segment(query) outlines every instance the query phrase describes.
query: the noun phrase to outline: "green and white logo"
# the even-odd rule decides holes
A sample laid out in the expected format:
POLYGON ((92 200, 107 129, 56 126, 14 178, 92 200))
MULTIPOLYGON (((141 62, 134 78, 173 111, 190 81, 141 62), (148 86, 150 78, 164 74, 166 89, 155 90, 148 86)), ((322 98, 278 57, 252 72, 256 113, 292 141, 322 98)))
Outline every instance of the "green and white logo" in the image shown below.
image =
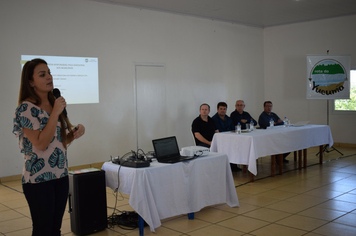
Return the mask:
POLYGON ((315 65, 310 72, 309 82, 310 82, 313 91, 322 95, 332 95, 339 92, 343 91, 345 89, 344 84, 347 79, 347 73, 345 69, 342 64, 337 61, 333 59, 324 59, 315 64, 315 65))

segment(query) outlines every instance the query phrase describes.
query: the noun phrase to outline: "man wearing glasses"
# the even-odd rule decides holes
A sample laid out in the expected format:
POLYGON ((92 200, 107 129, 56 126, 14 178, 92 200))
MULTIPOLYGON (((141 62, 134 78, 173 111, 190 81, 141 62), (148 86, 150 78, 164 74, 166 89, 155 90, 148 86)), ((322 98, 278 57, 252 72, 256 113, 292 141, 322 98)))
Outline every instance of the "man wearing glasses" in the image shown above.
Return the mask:
POLYGON ((246 123, 248 123, 248 125, 251 121, 252 120, 254 124, 255 127, 257 124, 256 120, 253 119, 249 113, 244 111, 245 105, 243 100, 237 100, 235 106, 236 110, 232 112, 230 116, 235 126, 240 122, 241 126, 241 129, 246 129, 246 123))

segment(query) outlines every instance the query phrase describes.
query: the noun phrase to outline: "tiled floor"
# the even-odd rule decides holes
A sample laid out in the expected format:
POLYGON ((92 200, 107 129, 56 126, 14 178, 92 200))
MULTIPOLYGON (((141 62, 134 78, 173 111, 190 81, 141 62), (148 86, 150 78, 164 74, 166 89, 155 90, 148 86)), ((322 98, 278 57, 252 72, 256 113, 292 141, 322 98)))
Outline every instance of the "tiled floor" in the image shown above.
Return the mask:
MULTIPOLYGON (((293 159, 293 153, 288 158, 291 163, 284 165, 285 172, 282 176, 270 177, 270 157, 260 158, 258 162, 258 175, 253 183, 249 183, 249 175, 241 172, 233 173, 238 197, 240 202, 240 208, 231 208, 225 204, 217 205, 205 208, 195 214, 195 220, 188 220, 186 214, 163 220, 162 226, 156 229, 156 234, 150 232, 149 228, 145 227, 145 235, 190 235, 194 236, 217 235, 221 236, 228 235, 286 235, 290 236, 297 235, 306 235, 310 236, 321 235, 356 235, 356 149, 338 148, 344 155, 343 157, 335 151, 325 153, 323 166, 318 164, 317 148, 309 148, 308 153, 308 168, 303 170, 296 170, 296 165, 293 159)), ((22 236, 31 235, 31 221, 27 203, 22 193, 20 181, 0 183, 0 235, 13 236, 22 236)), ((138 235, 138 229, 132 230, 125 230, 116 226, 91 235, 99 236, 124 235, 138 235)), ((118 198, 117 209, 124 211, 133 211, 128 202, 128 195, 118 198)), ((65 213, 62 228, 62 234, 67 236, 74 235, 71 231, 69 213, 65 213)), ((108 214, 112 214, 115 204, 115 197, 111 189, 107 189, 108 214)))

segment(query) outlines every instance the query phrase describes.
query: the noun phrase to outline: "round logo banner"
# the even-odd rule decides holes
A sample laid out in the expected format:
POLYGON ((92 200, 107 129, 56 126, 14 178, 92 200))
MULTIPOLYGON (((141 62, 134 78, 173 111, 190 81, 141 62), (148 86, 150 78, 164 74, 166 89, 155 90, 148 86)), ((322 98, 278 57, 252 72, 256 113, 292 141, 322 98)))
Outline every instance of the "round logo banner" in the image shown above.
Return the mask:
POLYGON ((307 99, 350 99, 350 68, 351 62, 350 60, 351 56, 349 55, 338 56, 322 55, 307 55, 307 99))

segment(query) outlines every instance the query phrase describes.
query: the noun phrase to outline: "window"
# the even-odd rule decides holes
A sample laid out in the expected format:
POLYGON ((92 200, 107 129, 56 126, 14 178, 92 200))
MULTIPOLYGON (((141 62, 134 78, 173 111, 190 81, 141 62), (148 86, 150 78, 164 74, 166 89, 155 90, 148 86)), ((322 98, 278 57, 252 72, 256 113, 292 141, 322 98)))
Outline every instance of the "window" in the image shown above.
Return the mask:
POLYGON ((356 70, 351 70, 350 73, 350 99, 335 99, 334 104, 334 110, 337 111, 356 111, 356 70))

